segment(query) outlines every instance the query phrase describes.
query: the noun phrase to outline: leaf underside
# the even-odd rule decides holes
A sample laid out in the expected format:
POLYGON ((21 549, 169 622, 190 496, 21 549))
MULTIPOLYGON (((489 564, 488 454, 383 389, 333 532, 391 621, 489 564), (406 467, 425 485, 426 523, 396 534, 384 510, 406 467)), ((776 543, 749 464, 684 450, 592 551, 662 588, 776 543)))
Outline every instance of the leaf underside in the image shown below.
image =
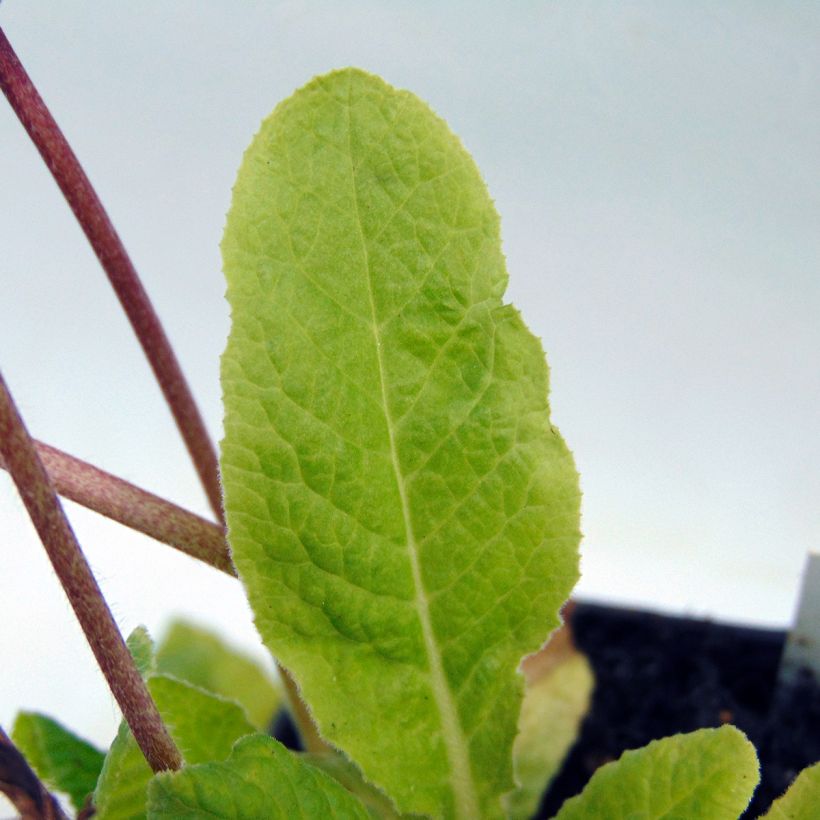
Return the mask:
POLYGON ((197 818, 231 817, 235 820, 314 820, 320 818, 331 820, 369 820, 369 815, 360 802, 340 785, 319 770, 298 759, 272 738, 259 734, 246 737, 237 742, 229 758, 223 763, 210 763, 186 767, 181 772, 160 774, 153 779, 148 790, 148 817, 152 820, 193 820, 197 818))
POLYGON ((739 730, 727 725, 717 729, 703 729, 654 741, 641 749, 625 752, 619 760, 605 765, 595 773, 581 794, 565 803, 554 820, 692 820, 697 817, 712 820, 736 820, 748 805, 759 779, 759 767, 754 747, 739 730))
POLYGON ((453 134, 419 99, 359 70, 349 69, 317 78, 275 109, 249 147, 237 178, 222 247, 233 325, 221 368, 226 420, 221 460, 230 545, 264 642, 296 679, 324 736, 347 753, 367 778, 388 792, 402 811, 474 818, 501 814, 500 796, 513 788, 511 752, 521 700, 520 658, 539 647, 558 623, 557 611, 577 579, 579 494, 572 456, 549 421, 547 373, 542 346, 502 297, 507 281, 495 210, 473 161, 453 134))
POLYGON ((513 754, 516 777, 520 785, 503 799, 508 816, 514 820, 525 820, 535 814, 541 797, 556 774, 577 737, 581 722, 588 710, 594 683, 593 672, 585 656, 572 649, 544 676, 527 687, 519 721, 519 733, 515 741, 513 754))

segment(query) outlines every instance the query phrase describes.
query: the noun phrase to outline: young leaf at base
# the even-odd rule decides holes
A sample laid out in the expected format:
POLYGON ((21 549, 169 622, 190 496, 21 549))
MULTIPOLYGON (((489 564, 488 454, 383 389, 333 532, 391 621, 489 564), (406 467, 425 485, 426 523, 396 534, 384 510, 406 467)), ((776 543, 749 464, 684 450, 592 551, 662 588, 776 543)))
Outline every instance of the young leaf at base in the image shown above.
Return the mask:
MULTIPOLYGON (((148 686, 162 716, 188 764, 226 759, 236 739, 255 731, 239 705, 167 676, 158 675, 148 678, 148 686)), ((121 820, 146 817, 146 788, 153 774, 128 730, 128 726, 123 723, 105 761, 96 790, 94 800, 99 820, 121 820)))
POLYGON ((669 820, 692 820, 697 817, 712 820, 736 820, 748 805, 759 779, 759 767, 755 749, 742 732, 727 724, 717 729, 703 729, 654 741, 643 748, 625 752, 619 760, 605 765, 596 772, 580 795, 567 801, 556 816, 555 820, 669 820))
POLYGON ((148 817, 152 820, 177 820, 181 818, 228 817, 238 820, 313 820, 319 818, 330 820, 369 820, 370 816, 358 800, 332 779, 317 769, 301 761, 272 738, 259 734, 246 737, 237 743, 227 761, 186 767, 178 773, 163 773, 153 778, 148 791, 148 817))
POLYGON ((154 642, 145 626, 140 625, 131 632, 126 640, 126 644, 133 658, 142 677, 145 678, 155 671, 154 642))
POLYGON ((500 796, 514 788, 511 754, 523 689, 517 667, 522 656, 536 650, 559 623, 557 612, 576 580, 580 493, 572 457, 549 419, 547 370, 543 350, 512 307, 501 302, 507 282, 496 211, 472 159, 444 122, 417 98, 359 70, 349 69, 317 78, 274 110, 246 152, 234 190, 222 247, 233 325, 221 368, 226 421, 221 462, 231 554, 244 584, 263 640, 296 680, 323 735, 346 754, 405 811, 464 818, 501 815, 500 796))
POLYGON ((580 724, 588 709, 594 683, 593 672, 585 656, 572 648, 566 652, 555 666, 534 682, 528 683, 519 720, 519 731, 513 749, 515 771, 519 787, 503 799, 505 808, 511 820, 525 820, 535 814, 542 795, 556 774, 577 737, 580 724))
POLYGON ((234 700, 244 707, 251 722, 260 730, 268 728, 283 699, 281 688, 259 664, 228 644, 217 635, 206 629, 182 620, 175 620, 155 651, 157 672, 168 674, 215 694, 234 700))
POLYGON ((43 782, 51 789, 68 794, 75 809, 82 809, 88 796, 93 792, 105 757, 104 753, 76 735, 56 721, 42 714, 22 712, 16 718, 12 731, 12 739, 29 764, 43 782))

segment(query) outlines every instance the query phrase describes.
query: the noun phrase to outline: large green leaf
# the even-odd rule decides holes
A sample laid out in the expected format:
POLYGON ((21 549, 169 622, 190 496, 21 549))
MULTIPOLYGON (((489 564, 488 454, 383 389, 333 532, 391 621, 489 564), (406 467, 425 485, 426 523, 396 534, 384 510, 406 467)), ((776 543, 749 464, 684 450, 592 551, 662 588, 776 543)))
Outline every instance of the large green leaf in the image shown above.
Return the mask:
POLYGON ((272 738, 262 735, 253 735, 238 741, 227 762, 188 766, 178 773, 164 773, 155 777, 149 787, 149 819, 154 820, 183 820, 208 817, 233 818, 237 820, 314 820, 369 820, 369 815, 360 802, 335 781, 314 767, 301 761, 272 738))
MULTIPOLYGON (((148 679, 148 686, 163 719, 187 763, 226 760, 236 739, 255 731, 238 703, 226 700, 168 676, 156 675, 148 679)), ((99 820, 125 820, 129 818, 144 818, 146 814, 146 788, 153 774, 124 721, 106 759, 96 790, 94 800, 99 820)))
POLYGON ((820 763, 816 763, 801 772, 783 796, 774 801, 769 811, 761 820, 815 820, 820 814, 820 763))
POLYGON ((759 778, 759 768, 755 748, 738 729, 728 725, 717 729, 704 729, 655 741, 641 749, 625 752, 619 760, 605 765, 596 772, 580 795, 566 802, 555 820, 695 820, 736 820, 748 805, 759 778))
POLYGON ((21 711, 16 718, 12 732, 13 741, 42 781, 50 788, 68 794, 75 809, 81 810, 88 795, 93 792, 105 757, 102 752, 54 720, 42 714, 21 711))
POLYGON ((500 814, 500 795, 513 787, 511 752, 523 689, 517 663, 545 641, 577 576, 579 490, 571 455, 549 420, 546 365, 541 345, 502 297, 507 281, 495 209, 472 159, 446 125, 419 99, 359 70, 348 69, 317 78, 277 108, 254 139, 239 171, 222 247, 234 324, 221 368, 226 415, 222 471, 231 550, 265 643, 296 679, 324 736, 341 748, 406 811, 473 818, 500 814))
POLYGON ((244 707, 252 723, 259 729, 267 728, 282 701, 281 690, 272 677, 253 660, 229 645, 209 630, 178 619, 172 623, 156 651, 156 664, 157 670, 193 684, 205 690, 237 701, 244 707))

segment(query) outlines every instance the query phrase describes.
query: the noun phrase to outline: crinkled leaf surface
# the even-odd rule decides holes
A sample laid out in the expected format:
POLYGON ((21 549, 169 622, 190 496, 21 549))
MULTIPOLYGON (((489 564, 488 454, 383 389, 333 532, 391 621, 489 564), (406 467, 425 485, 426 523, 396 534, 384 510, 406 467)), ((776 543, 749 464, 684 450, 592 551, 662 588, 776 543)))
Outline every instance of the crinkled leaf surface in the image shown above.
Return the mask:
MULTIPOLYGON (((168 676, 156 675, 148 679, 148 686, 163 719, 188 764, 227 759, 235 740, 255 731, 239 705, 168 676)), ((153 774, 124 721, 106 759, 95 794, 96 816, 103 820, 109 819, 142 818, 146 816, 146 788, 153 774)))
POLYGON ((770 809, 760 820, 815 820, 820 814, 820 762, 803 770, 798 776, 783 796, 774 801, 770 809))
POLYGON ((268 726, 282 701, 281 689, 270 674, 252 659, 228 644, 211 631, 178 619, 172 623, 166 635, 157 648, 156 657, 157 670, 193 684, 205 690, 237 701, 244 707, 252 723, 261 730, 268 726))
POLYGON ((576 739, 581 721, 587 712, 594 684, 594 677, 588 661, 581 653, 572 649, 555 666, 526 689, 519 722, 519 732, 513 747, 514 768, 519 787, 503 800, 510 818, 525 820, 536 812, 542 795, 562 764, 566 755, 576 739))
POLYGON ((625 752, 619 760, 605 765, 596 772, 580 795, 566 802, 555 820, 693 820, 697 818, 712 820, 736 820, 748 805, 759 779, 759 768, 755 749, 742 732, 728 725, 715 729, 704 729, 655 741, 641 749, 625 752))
POLYGON ((500 813, 500 795, 513 787, 511 755, 523 687, 516 668, 522 656, 538 648, 558 622, 557 611, 576 581, 579 493, 571 454, 549 421, 546 366, 541 345, 502 297, 507 280, 495 210, 473 161, 453 134, 419 99, 356 69, 318 77, 277 108, 251 143, 239 172, 222 247, 233 325, 221 372, 226 410, 222 473, 231 547, 263 640, 295 677, 324 735, 352 757, 367 778, 387 790, 402 811, 474 818, 500 813))
POLYGON ((104 753, 51 718, 38 713, 20 712, 16 718, 12 732, 13 741, 42 781, 50 788, 68 794, 75 809, 79 810, 83 807, 86 797, 93 792, 105 757, 104 753))
POLYGON ((211 817, 233 818, 237 820, 315 820, 319 818, 331 820, 369 820, 368 814, 360 802, 334 780, 289 752, 275 740, 263 735, 252 735, 239 741, 226 762, 187 766, 181 772, 160 774, 153 779, 149 787, 149 819, 154 820, 175 820, 211 817))

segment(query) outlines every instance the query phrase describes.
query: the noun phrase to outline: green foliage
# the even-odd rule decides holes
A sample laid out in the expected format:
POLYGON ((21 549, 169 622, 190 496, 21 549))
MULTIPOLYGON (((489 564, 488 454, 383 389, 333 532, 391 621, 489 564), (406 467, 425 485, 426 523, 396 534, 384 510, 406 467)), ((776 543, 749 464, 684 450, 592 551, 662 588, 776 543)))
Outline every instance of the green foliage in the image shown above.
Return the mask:
POLYGON ((769 811, 761 820, 816 820, 820 811, 820 762, 803 770, 798 776, 783 796, 774 801, 769 811))
MULTIPOLYGON (((188 764, 223 760, 228 757, 233 744, 237 739, 255 731, 239 705, 186 683, 164 675, 156 675, 148 678, 148 686, 163 719, 188 764)), ((145 817, 146 788, 152 774, 127 726, 123 723, 105 761, 95 793, 95 803, 99 820, 120 820, 145 817)))
POLYGON ((368 820, 368 813, 357 799, 329 777, 289 752, 272 738, 256 734, 238 741, 227 762, 189 766, 176 774, 164 773, 156 776, 149 786, 148 817, 152 820, 183 820, 208 817, 229 817, 238 820, 315 820, 319 818, 330 820, 368 820))
POLYGON ((81 809, 86 799, 94 790, 105 756, 102 752, 54 720, 44 715, 30 712, 22 712, 17 715, 12 731, 12 739, 42 781, 50 788, 68 794, 75 809, 81 809))
POLYGON ((127 646, 143 678, 147 677, 151 673, 155 670, 154 643, 147 629, 143 626, 138 626, 131 632, 126 641, 127 646))
POLYGON ((302 754, 301 759, 305 762, 318 768, 329 775, 357 797, 373 817, 383 820, 396 820, 400 817, 405 818, 414 818, 420 816, 406 814, 400 815, 387 795, 365 780, 357 767, 340 753, 329 752, 322 754, 302 754))
POLYGON ((513 748, 513 758, 518 788, 504 799, 504 804, 509 817, 521 820, 531 817, 537 809, 541 797, 558 771, 568 751, 576 740, 581 720, 587 712, 594 684, 594 678, 590 665, 583 655, 573 651, 526 689, 519 722, 519 732, 513 748))
POLYGON ((282 702, 282 694, 279 686, 261 666, 208 630, 178 619, 172 623, 164 639, 159 643, 156 653, 157 671, 171 675, 208 691, 236 701, 244 707, 251 722, 259 729, 267 728, 282 702))
POLYGON ((572 456, 549 421, 547 371, 541 346, 502 298, 507 282, 495 209, 471 157, 440 119, 419 99, 359 70, 345 70, 317 78, 276 109, 247 150, 236 184, 222 248, 234 323, 221 367, 226 416, 222 468, 231 549, 265 643, 295 676, 324 736, 346 753, 406 811, 465 817, 500 815, 500 796, 514 787, 511 752, 523 692, 518 661, 543 643, 577 577, 579 494, 572 456))
MULTIPOLYGON (((420 814, 460 818, 529 817, 573 742, 592 693, 593 673, 566 636, 522 694, 521 658, 544 644, 577 577, 579 490, 572 457, 549 418, 547 369, 540 343, 503 298, 507 283, 497 215, 473 161, 445 124, 419 99, 357 69, 318 77, 274 110, 245 154, 222 245, 233 324, 222 366, 226 429, 221 458, 230 547, 264 642, 293 675, 323 736, 339 748, 323 754, 294 754, 263 733, 283 699, 279 687, 257 664, 202 628, 176 621, 157 650, 142 626, 127 639, 129 648, 186 763, 181 771, 154 776, 124 722, 106 756, 46 716, 22 712, 14 725, 13 738, 45 783, 68 794, 78 810, 92 791, 99 820, 135 818, 406 818, 420 814)), ((655 741, 598 770, 581 795, 566 802, 555 820, 735 820, 748 804, 759 775, 755 750, 740 731, 728 726, 655 741)), ((819 763, 803 772, 765 818, 811 820, 820 804, 819 763)))
POLYGON ((580 795, 566 802, 555 820, 685 820, 736 820, 749 803, 759 778, 759 767, 754 747, 740 731, 729 725, 716 729, 707 729, 654 741, 642 749, 625 752, 619 760, 605 765, 596 772, 580 795))

